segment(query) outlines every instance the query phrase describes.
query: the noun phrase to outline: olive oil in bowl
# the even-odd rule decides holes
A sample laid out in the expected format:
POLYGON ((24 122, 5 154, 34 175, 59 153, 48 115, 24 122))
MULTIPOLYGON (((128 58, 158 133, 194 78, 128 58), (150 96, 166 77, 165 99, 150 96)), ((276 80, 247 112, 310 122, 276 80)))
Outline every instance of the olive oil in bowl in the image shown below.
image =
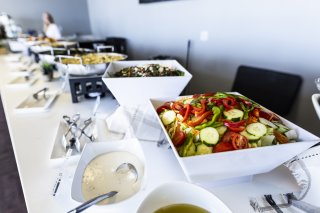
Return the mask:
POLYGON ((200 207, 194 205, 188 204, 173 204, 166 206, 162 207, 154 212, 155 213, 190 213, 210 213, 210 212, 200 207))

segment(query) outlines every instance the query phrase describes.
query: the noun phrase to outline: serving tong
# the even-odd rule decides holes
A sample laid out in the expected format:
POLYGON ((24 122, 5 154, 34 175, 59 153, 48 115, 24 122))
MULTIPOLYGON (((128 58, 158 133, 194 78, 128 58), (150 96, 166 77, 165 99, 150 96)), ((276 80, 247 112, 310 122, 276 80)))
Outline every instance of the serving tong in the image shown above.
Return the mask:
POLYGON ((263 196, 265 200, 269 205, 266 206, 259 203, 254 199, 250 199, 250 204, 256 212, 263 212, 274 211, 278 213, 283 213, 284 211, 287 212, 286 210, 282 210, 282 209, 286 209, 291 207, 292 206, 293 206, 308 213, 320 213, 320 207, 312 205, 301 200, 297 199, 294 193, 288 193, 284 194, 274 195, 268 194, 263 196))
POLYGON ((42 99, 40 98, 41 94, 42 94, 43 99, 47 99, 48 97, 46 93, 49 89, 47 87, 43 87, 45 88, 41 89, 38 91, 34 93, 33 93, 32 97, 37 100, 38 100, 42 99))
POLYGON ((93 123, 93 119, 91 117, 83 121, 83 125, 84 126, 80 127, 80 117, 81 117, 79 113, 77 113, 71 116, 72 117, 65 115, 63 116, 63 120, 67 126, 68 127, 66 131, 62 136, 61 142, 66 151, 66 153, 64 161, 60 169, 55 182, 52 193, 52 197, 56 195, 59 187, 62 180, 64 171, 67 165, 68 160, 72 154, 74 149, 75 150, 80 153, 80 139, 83 135, 87 138, 92 142, 94 142, 96 138, 95 134, 88 135, 85 130, 93 123))

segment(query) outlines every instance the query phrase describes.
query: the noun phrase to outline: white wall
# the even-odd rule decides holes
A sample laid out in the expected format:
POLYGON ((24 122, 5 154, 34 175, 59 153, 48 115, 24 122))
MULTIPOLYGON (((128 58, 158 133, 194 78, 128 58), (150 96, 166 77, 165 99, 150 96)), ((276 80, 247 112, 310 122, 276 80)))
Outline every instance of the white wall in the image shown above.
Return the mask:
POLYGON ((89 20, 88 9, 86 0, 0 0, 0 12, 5 12, 11 15, 16 22, 18 24, 22 26, 24 30, 31 29, 42 30, 42 13, 45 11, 49 11, 54 17, 55 21, 58 25, 62 27, 64 35, 68 35, 76 33, 85 34, 90 34, 91 32, 90 24, 89 20))
POLYGON ((129 55, 135 59, 143 59, 160 54, 176 55, 184 64, 188 39, 192 41, 189 70, 195 75, 189 87, 189 93, 212 91, 230 91, 238 65, 242 64, 300 74, 304 80, 301 92, 292 112, 288 117, 292 121, 314 133, 320 136, 320 122, 317 118, 311 102, 311 95, 317 92, 314 82, 315 78, 320 76, 320 9, 320 2, 315 0, 285 0, 281 1, 275 0, 264 1, 248 0, 226 1, 208 0, 182 0, 149 4, 139 5, 138 0, 87 0, 92 31, 96 35, 103 37, 110 36, 121 36, 129 39, 129 55), (203 29, 209 32, 209 38, 207 42, 200 41, 200 33, 203 29))

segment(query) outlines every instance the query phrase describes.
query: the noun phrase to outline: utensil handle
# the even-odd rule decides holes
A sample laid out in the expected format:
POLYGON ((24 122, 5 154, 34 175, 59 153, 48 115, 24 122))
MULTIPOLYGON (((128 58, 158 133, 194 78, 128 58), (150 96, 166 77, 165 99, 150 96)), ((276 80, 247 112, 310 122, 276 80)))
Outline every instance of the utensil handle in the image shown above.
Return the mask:
POLYGON ((295 207, 305 211, 305 212, 312 213, 320 213, 320 207, 317 207, 310 204, 302 201, 294 200, 292 198, 291 202, 294 207, 295 205, 295 207))
POLYGON ((95 105, 94 105, 92 113, 93 117, 95 117, 97 110, 100 104, 100 100, 101 98, 99 94, 96 98, 95 105))
POLYGON ((72 213, 74 212, 79 213, 91 206, 105 199, 113 196, 117 194, 119 192, 115 191, 112 191, 107 193, 91 199, 85 202, 74 209, 71 210, 66 213, 72 213))
POLYGON ((63 176, 63 172, 67 164, 67 160, 68 160, 72 153, 73 148, 69 148, 67 152, 63 163, 59 170, 59 172, 56 179, 53 189, 52 194, 52 196, 56 196, 57 193, 61 183, 63 176))
POLYGON ((114 46, 110 45, 101 45, 96 47, 98 54, 101 50, 102 49, 111 49, 111 52, 114 52, 114 46))

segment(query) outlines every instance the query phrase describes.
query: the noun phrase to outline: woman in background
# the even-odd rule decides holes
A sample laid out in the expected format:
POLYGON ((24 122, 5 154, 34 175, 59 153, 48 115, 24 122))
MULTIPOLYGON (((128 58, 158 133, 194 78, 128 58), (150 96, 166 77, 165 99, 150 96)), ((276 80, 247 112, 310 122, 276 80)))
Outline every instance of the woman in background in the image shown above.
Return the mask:
POLYGON ((50 13, 46 12, 42 15, 44 25, 43 28, 44 32, 46 37, 51 38, 56 40, 61 39, 61 33, 57 25, 55 24, 53 16, 50 13))

